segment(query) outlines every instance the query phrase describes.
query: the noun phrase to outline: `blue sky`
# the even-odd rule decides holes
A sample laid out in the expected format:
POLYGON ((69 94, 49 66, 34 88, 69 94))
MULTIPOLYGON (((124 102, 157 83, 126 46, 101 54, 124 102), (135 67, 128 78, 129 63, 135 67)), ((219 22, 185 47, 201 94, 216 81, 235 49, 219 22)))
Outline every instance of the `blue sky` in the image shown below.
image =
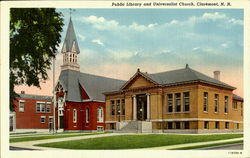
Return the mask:
MULTIPOLYGON (((243 69, 243 10, 237 9, 76 9, 72 14, 72 18, 79 45, 81 51, 79 60, 82 72, 107 76, 127 80, 135 73, 138 68, 149 73, 153 73, 183 68, 188 64, 192 68, 213 77, 213 70, 221 70, 221 80, 238 88, 237 94, 242 95, 243 69)), ((62 42, 59 49, 60 50, 63 43, 69 19, 69 9, 56 9, 64 14, 64 26, 62 36, 62 42)), ((62 62, 61 52, 57 58, 57 69, 60 73, 60 66, 62 62)))

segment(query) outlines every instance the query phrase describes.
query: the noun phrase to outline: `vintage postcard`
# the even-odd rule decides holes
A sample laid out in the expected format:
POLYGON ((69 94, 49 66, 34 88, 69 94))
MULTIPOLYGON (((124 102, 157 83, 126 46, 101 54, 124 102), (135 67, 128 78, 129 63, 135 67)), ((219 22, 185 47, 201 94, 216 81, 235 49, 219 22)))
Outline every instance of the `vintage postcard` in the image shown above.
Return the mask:
POLYGON ((14 158, 25 157, 205 157, 250 157, 250 136, 249 106, 250 46, 249 32, 250 26, 250 2, 246 0, 238 1, 121 1, 9 1, 1 2, 1 156, 14 158))

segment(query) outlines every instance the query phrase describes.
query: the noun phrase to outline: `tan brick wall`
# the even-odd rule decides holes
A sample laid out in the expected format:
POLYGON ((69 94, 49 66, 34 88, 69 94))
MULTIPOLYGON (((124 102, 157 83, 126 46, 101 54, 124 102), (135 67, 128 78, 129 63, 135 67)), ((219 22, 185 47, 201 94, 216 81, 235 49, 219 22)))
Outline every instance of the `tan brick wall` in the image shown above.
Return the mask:
MULTIPOLYGON (((220 121, 220 129, 225 129, 225 120, 229 120, 229 129, 236 129, 236 122, 230 122, 230 120, 237 121, 241 122, 243 118, 241 115, 241 102, 237 102, 237 109, 233 109, 232 95, 232 91, 221 88, 214 86, 209 86, 202 84, 188 84, 161 88, 153 87, 146 89, 147 86, 152 86, 152 83, 148 81, 142 77, 138 77, 136 81, 132 83, 129 89, 134 89, 129 91, 121 92, 124 94, 120 94, 110 95, 106 96, 106 121, 116 121, 119 119, 115 116, 111 116, 110 113, 111 113, 110 100, 115 100, 125 98, 125 116, 120 119, 123 120, 133 120, 133 101, 132 96, 134 95, 150 93, 150 119, 155 121, 168 120, 172 120, 181 119, 185 120, 185 118, 190 119, 194 119, 196 118, 204 120, 195 121, 190 120, 190 129, 204 129, 204 121, 202 121, 208 119, 209 123, 209 129, 215 129, 215 122, 216 120, 220 121), (175 93, 181 93, 181 112, 167 113, 167 94, 173 94, 173 111, 175 111, 175 93), (190 104, 190 112, 183 112, 183 92, 189 92, 190 104), (219 95, 219 112, 217 113, 214 112, 214 97, 215 93, 219 95), (203 97, 204 92, 208 92, 208 112, 203 112, 204 95, 203 97), (228 114, 224 114, 224 100, 225 96, 228 96, 228 114), (145 87, 140 89, 137 87, 145 87)), ((153 129, 158 129, 161 123, 152 122, 153 129)), ((242 123, 240 123, 238 128, 242 129, 243 127, 242 123)))
POLYGON ((188 86, 184 86, 168 87, 163 89, 164 93, 163 104, 163 111, 164 119, 169 119, 186 118, 196 118, 198 109, 197 108, 197 94, 198 96, 197 89, 197 85, 190 85, 188 86), (173 111, 175 111, 175 93, 181 93, 181 98, 180 96, 181 102, 181 112, 176 112, 168 113, 167 110, 167 94, 173 94, 173 111), (190 96, 190 111, 188 112, 183 112, 184 105, 183 100, 183 93, 185 92, 189 92, 190 96))

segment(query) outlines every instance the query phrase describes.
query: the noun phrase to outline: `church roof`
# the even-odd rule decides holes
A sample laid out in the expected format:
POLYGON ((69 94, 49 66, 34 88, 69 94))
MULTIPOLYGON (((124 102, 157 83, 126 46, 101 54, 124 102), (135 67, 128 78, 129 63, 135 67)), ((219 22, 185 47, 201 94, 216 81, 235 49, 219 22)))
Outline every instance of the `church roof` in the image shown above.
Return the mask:
POLYGON ((72 51, 72 48, 75 42, 75 50, 79 55, 80 51, 78 45, 77 39, 75 33, 73 23, 71 19, 70 17, 70 19, 66 35, 63 46, 62 49, 63 47, 62 51, 66 51, 68 52, 72 51))
POLYGON ((221 81, 215 79, 197 71, 192 69, 187 65, 186 66, 184 69, 180 69, 176 70, 163 72, 151 74, 147 73, 140 72, 144 75, 160 85, 168 85, 182 83, 190 82, 195 81, 205 82, 206 83, 215 85, 220 86, 231 89, 237 89, 234 87, 221 81))
POLYGON ((79 85, 80 86, 85 90, 91 101, 105 101, 105 97, 102 93, 109 91, 114 91, 119 90, 119 88, 126 82, 122 80, 121 80, 104 77, 85 73, 82 73, 78 71, 70 70, 63 70, 65 71, 61 71, 61 73, 59 77, 59 83, 61 83, 66 92, 66 101, 82 102, 80 89, 79 85))

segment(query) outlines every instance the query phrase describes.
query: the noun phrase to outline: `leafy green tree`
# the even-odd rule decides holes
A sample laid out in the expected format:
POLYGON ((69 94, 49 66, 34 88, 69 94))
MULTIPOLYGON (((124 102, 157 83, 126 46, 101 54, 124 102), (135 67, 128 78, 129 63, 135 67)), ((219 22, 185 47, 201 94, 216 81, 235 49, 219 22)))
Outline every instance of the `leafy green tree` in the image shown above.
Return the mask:
POLYGON ((51 68, 53 58, 61 41, 61 34, 63 25, 63 21, 62 14, 58 12, 53 8, 11 8, 10 11, 10 77, 10 108, 13 108, 12 102, 16 95, 14 91, 15 85, 27 84, 29 86, 33 86, 40 87, 40 82, 45 81, 48 77, 47 70, 51 68))

